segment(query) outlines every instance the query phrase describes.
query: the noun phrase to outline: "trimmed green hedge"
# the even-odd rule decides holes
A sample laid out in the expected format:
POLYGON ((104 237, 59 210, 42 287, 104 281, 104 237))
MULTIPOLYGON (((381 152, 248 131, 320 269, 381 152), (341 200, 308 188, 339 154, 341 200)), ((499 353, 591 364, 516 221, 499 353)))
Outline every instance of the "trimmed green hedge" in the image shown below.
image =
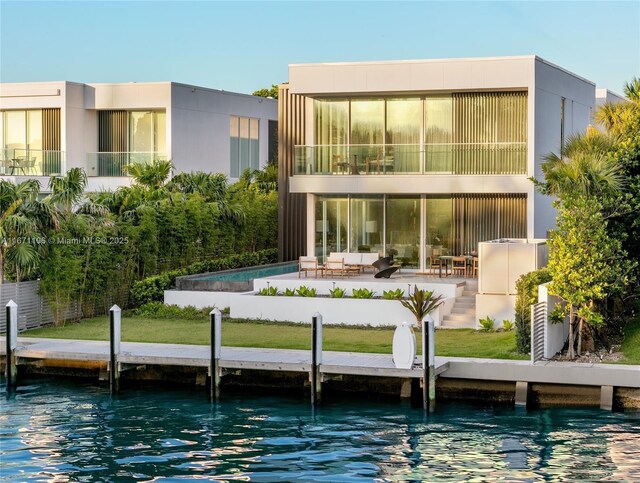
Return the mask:
POLYGON ((531 342, 530 337, 531 333, 530 322, 530 306, 538 301, 538 293, 537 289, 539 285, 551 281, 551 277, 547 267, 536 271, 530 272, 521 276, 516 283, 516 287, 517 293, 515 305, 516 345, 517 352, 525 354, 530 353, 531 347, 531 342))
POLYGON ((164 291, 175 287, 175 281, 177 277, 181 276, 197 274, 273 263, 277 261, 278 253, 278 249, 267 249, 259 251, 246 253, 200 262, 194 263, 183 269, 173 270, 169 271, 134 282, 131 291, 131 305, 136 306, 155 301, 164 302, 164 291))

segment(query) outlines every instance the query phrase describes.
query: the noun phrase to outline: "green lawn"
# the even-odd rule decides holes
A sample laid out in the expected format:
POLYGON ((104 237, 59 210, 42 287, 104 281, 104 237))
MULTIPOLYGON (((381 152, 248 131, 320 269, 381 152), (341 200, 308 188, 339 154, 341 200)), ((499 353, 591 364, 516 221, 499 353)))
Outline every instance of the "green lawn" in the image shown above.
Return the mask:
POLYGON ((622 363, 633 364, 640 364, 640 316, 638 316, 633 320, 631 321, 625 329, 625 337, 621 349, 624 354, 626 360, 622 363))
MULTIPOLYGON (((230 319, 224 319, 222 331, 222 344, 228 346, 303 349, 310 349, 310 327, 301 325, 230 319)), ((436 334, 436 354, 442 356, 451 356, 505 359, 527 359, 528 356, 515 353, 515 332, 478 333, 470 329, 438 330, 436 334)), ((156 319, 136 317, 122 317, 122 337, 124 341, 193 344, 209 344, 209 320, 156 319)), ((323 328, 324 350, 382 353, 391 353, 393 329, 378 329, 354 327, 327 327, 323 328)), ((109 334, 108 317, 104 316, 75 323, 68 323, 63 327, 47 327, 26 332, 21 336, 94 340, 108 340, 109 334)))

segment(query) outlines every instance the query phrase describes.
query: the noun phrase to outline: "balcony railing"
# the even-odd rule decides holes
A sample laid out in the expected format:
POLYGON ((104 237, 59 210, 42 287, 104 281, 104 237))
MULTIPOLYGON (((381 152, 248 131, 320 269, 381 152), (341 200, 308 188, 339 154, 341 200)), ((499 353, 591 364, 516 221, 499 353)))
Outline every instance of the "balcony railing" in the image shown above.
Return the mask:
POLYGON ((338 175, 423 174, 527 174, 527 142, 506 142, 504 143, 451 143, 376 145, 329 145, 295 146, 295 175, 338 175))
POLYGON ((60 175, 65 172, 65 154, 63 151, 51 150, 43 150, 20 148, 5 148, 0 151, 0 174, 7 176, 47 176, 60 175))
POLYGON ((146 164, 156 160, 167 160, 166 153, 154 152, 100 152, 96 153, 88 153, 87 176, 101 176, 112 177, 129 176, 127 169, 128 166, 135 163, 146 164))

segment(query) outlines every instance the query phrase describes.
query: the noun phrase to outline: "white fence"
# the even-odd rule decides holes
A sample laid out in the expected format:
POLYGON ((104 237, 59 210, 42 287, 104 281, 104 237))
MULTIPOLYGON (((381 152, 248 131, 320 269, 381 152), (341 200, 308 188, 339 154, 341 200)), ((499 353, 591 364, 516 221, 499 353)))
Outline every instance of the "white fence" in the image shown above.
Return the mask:
MULTIPOLYGON (((18 306, 18 330, 22 331, 48 325, 54 322, 53 314, 50 308, 44 299, 38 294, 40 282, 37 280, 17 283, 6 283, 0 284, 0 333, 6 333, 6 305, 10 300, 14 300, 18 306)), ((65 312, 65 319, 75 318, 79 309, 74 305, 65 312)))

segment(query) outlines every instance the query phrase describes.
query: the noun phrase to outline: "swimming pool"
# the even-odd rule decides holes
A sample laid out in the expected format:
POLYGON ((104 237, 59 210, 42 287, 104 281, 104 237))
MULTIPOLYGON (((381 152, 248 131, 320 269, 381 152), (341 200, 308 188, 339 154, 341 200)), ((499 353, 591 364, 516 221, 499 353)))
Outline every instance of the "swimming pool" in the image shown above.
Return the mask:
POLYGON ((279 275, 296 272, 298 269, 298 262, 284 262, 272 264, 249 267, 181 277, 176 278, 176 288, 180 290, 211 291, 244 292, 253 290, 253 279, 279 275))

